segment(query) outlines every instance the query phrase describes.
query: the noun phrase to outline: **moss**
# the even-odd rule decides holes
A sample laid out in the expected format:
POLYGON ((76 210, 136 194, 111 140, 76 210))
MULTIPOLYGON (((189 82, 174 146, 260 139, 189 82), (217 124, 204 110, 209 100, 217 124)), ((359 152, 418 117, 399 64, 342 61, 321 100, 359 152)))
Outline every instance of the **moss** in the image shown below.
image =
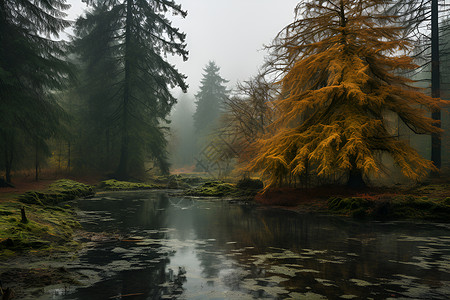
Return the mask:
POLYGON ((91 186, 86 185, 70 180, 58 180, 49 186, 48 190, 42 191, 30 191, 18 197, 19 202, 11 200, 0 203, 0 226, 0 259, 4 259, 9 257, 13 254, 44 254, 53 252, 70 251, 78 247, 78 243, 73 241, 74 230, 80 227, 74 211, 69 205, 59 206, 55 205, 63 201, 71 200, 77 197, 85 197, 93 194, 94 192, 91 186), (28 222, 24 223, 21 222, 21 208, 24 206, 28 222))
POLYGON ((98 188, 104 190, 116 191, 123 190, 130 190, 149 189, 157 189, 164 188, 160 185, 139 183, 123 181, 118 181, 114 179, 110 179, 112 180, 106 180, 101 182, 97 187, 98 188))
POLYGON ((369 205, 369 201, 365 199, 358 197, 342 198, 336 197, 338 198, 334 197, 330 199, 328 205, 329 205, 329 209, 337 211, 343 210, 350 211, 356 210, 362 208, 367 208, 369 205))
POLYGON ((66 251, 73 250, 79 245, 73 242, 73 238, 74 230, 80 226, 76 219, 76 216, 72 209, 68 209, 57 207, 49 207, 43 208, 37 205, 31 205, 25 207, 26 212, 29 223, 22 223, 20 220, 20 206, 16 207, 13 203, 2 203, 1 206, 7 206, 10 211, 18 217, 10 217, 0 216, 0 257, 5 258, 11 256, 11 252, 18 253, 47 253, 57 251, 66 251))
POLYGON ((53 182, 46 191, 29 191, 19 196, 18 199, 20 202, 28 204, 35 204, 43 206, 46 205, 56 205, 62 202, 72 200, 81 197, 86 197, 91 196, 95 193, 91 186, 71 180, 63 179, 53 182))
POLYGON ((444 191, 448 190, 448 184, 427 184, 429 185, 424 185, 417 188, 415 188, 415 192, 420 193, 424 193, 437 192, 444 191))
POLYGON ((235 194, 238 190, 235 186, 229 183, 225 183, 222 181, 209 181, 198 187, 187 190, 184 194, 190 196, 198 196, 213 197, 217 197, 230 196, 235 194))
POLYGON ((253 199, 256 194, 263 188, 262 182, 260 180, 250 179, 246 179, 238 181, 237 185, 217 180, 211 180, 207 181, 200 185, 196 187, 188 189, 183 194, 189 196, 210 197, 226 197, 237 198, 240 200, 248 200, 253 199))
POLYGON ((339 214, 351 216, 357 218, 392 219, 429 219, 448 220, 450 217, 450 201, 446 198, 441 200, 422 196, 415 196, 407 194, 408 195, 399 195, 385 199, 366 199, 359 197, 351 197, 347 198, 333 197, 328 200, 328 207, 329 211, 339 214))
POLYGON ((443 205, 450 206, 450 197, 448 197, 444 199, 443 198, 442 203, 443 205))

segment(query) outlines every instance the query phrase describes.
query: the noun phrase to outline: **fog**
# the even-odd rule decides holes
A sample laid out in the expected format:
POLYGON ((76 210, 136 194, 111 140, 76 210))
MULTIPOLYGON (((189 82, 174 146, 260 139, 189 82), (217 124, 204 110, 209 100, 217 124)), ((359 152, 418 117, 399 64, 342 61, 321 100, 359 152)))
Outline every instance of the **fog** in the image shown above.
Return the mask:
MULTIPOLYGON (((247 113, 245 121, 234 119, 253 133, 251 137, 243 136, 238 137, 250 145, 260 132, 255 124, 263 128, 272 122, 264 116, 271 110, 261 104, 273 98, 262 82, 255 78, 269 53, 264 45, 270 45, 278 33, 294 20, 295 7, 301 2, 294 0, 275 1, 271 0, 220 1, 212 0, 175 0, 188 15, 183 19, 180 15, 160 12, 165 24, 172 30, 187 34, 185 41, 170 41, 162 47, 157 42, 159 35, 167 37, 166 31, 132 37, 138 42, 145 41, 135 51, 140 53, 133 56, 135 71, 129 71, 135 78, 134 86, 125 85, 124 67, 130 54, 112 50, 124 36, 123 18, 120 22, 111 22, 106 26, 119 26, 112 29, 100 26, 82 25, 79 36, 74 40, 75 19, 84 14, 87 5, 80 0, 68 0, 71 7, 67 12, 67 18, 73 25, 60 34, 59 39, 73 42, 74 50, 78 43, 85 44, 67 56, 75 66, 70 72, 62 66, 60 72, 50 71, 51 78, 56 77, 55 91, 62 93, 53 99, 54 91, 47 88, 50 82, 39 83, 48 99, 46 104, 54 106, 52 125, 40 114, 17 111, 18 117, 26 119, 33 115, 33 124, 4 123, 7 128, 16 126, 22 135, 14 145, 4 138, 5 149, 13 153, 15 147, 21 151, 25 149, 20 157, 25 169, 33 164, 36 171, 49 159, 57 162, 58 168, 64 165, 70 170, 71 164, 86 168, 95 168, 112 173, 124 156, 128 158, 123 163, 140 165, 141 171, 161 168, 166 172, 183 167, 192 168, 200 153, 218 137, 214 130, 225 126, 220 122, 231 115, 223 114, 225 101, 237 97, 234 102, 236 112, 247 113), (206 84, 203 80, 209 76, 218 80, 215 84, 221 92, 213 96, 213 103, 206 103, 199 119, 205 120, 216 119, 204 123, 194 119, 198 103, 202 101, 200 94, 206 84), (144 61, 141 57, 150 57, 144 49, 151 49, 178 69, 168 71, 159 65, 154 58, 144 61), (72 71, 78 79, 70 82, 70 88, 57 85, 72 71), (242 95, 236 95, 237 86, 253 81, 253 87, 242 95), (252 92, 262 92, 259 105, 252 103, 252 92), (212 62, 214 71, 207 75, 206 69, 212 62), (34 146, 28 144, 29 135, 34 137, 34 146), (185 85, 180 74, 186 76, 187 89, 184 94, 185 85), (186 54, 183 49, 185 42, 188 53, 186 61, 182 59, 186 54), (126 154, 131 149, 138 149, 129 158, 126 154), (117 36, 108 36, 102 33, 109 30, 117 36), (69 116, 58 115, 61 107, 69 116), (49 126, 49 130, 40 133, 41 127, 49 126), (126 107, 128 99, 132 99, 133 106, 126 107), (133 91, 119 99, 125 90, 133 91), (135 139, 132 144, 127 140, 130 136, 135 139), (130 125, 128 119, 137 121, 130 125), (263 114, 265 121, 259 122, 263 114), (65 124, 67 116, 71 121, 65 124), (181 55, 170 55, 175 52, 181 55)), ((397 126, 398 136, 417 149, 423 157, 430 158, 430 140, 428 135, 418 138, 407 129, 399 130, 401 123, 397 120, 393 126, 397 126)), ((228 147, 236 141, 232 135, 227 142, 220 136, 224 144, 212 145, 213 149, 226 148, 215 151, 214 156, 223 157, 236 150, 228 147)), ((442 96, 448 95, 448 58, 441 61, 442 85, 442 96)), ((136 27, 154 22, 154 18, 149 21, 146 14, 141 14, 139 8, 132 11, 136 27)), ((448 134, 444 134, 442 151, 445 168, 449 169, 448 134)), ((425 70, 419 77, 427 80, 424 91, 428 93, 430 70, 425 70)), ((444 129, 448 128, 448 113, 443 110, 442 123, 444 129)), ((443 34, 442 45, 448 44, 448 34, 443 34)), ((11 163, 7 160, 3 165, 10 171, 11 163)), ((448 45, 441 54, 448 57, 448 45)), ((28 64, 21 56, 16 62, 28 64)), ((21 5, 11 2, 11 10, 21 5)), ((33 110, 50 110, 43 106, 33 110)), ((98 10, 94 17, 98 16, 103 14, 98 10)), ((160 30, 154 23, 152 29, 160 30)), ((5 51, 14 54, 14 49, 5 51)), ((12 138, 19 135, 11 133, 12 138)), ((448 32, 448 28, 440 31, 448 32)), ((131 5, 137 5, 134 0, 131 5)))
MULTIPOLYGON (((202 75, 202 70, 209 60, 213 60, 220 66, 223 77, 229 81, 229 87, 233 87, 237 81, 247 80, 251 76, 255 75, 263 62, 267 52, 263 50, 265 44, 270 44, 272 40, 279 31, 294 19, 294 9, 298 1, 294 0, 277 1, 273 0, 247 0, 243 1, 233 0, 224 1, 212 0, 180 0, 175 2, 179 4, 189 13, 184 19, 178 16, 170 16, 174 25, 187 35, 186 41, 189 52, 189 59, 185 63, 179 57, 169 57, 170 61, 176 65, 179 71, 187 76, 187 82, 189 86, 188 93, 192 96, 197 92, 202 75)), ((68 0, 72 6, 69 12, 69 19, 73 20, 82 13, 86 5, 79 0, 68 0)))

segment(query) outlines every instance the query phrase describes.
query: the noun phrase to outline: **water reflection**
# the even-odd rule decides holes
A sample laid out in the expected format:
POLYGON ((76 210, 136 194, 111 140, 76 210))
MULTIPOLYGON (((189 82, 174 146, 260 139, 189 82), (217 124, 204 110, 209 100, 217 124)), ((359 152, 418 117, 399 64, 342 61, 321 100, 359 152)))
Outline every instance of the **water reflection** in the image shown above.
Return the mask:
POLYGON ((294 299, 311 298, 363 298, 384 299, 392 297, 445 299, 450 293, 450 243, 449 226, 442 224, 430 224, 359 222, 337 217, 302 214, 281 210, 258 208, 230 204, 226 201, 172 197, 163 192, 119 192, 103 194, 97 198, 79 201, 83 217, 83 226, 90 231, 115 233, 123 238, 91 245, 79 259, 67 266, 85 275, 85 286, 79 288, 73 287, 64 295, 55 296, 54 299, 105 299, 109 298, 144 299, 219 299, 290 298, 294 299), (181 280, 177 277, 180 267, 186 272, 181 280))

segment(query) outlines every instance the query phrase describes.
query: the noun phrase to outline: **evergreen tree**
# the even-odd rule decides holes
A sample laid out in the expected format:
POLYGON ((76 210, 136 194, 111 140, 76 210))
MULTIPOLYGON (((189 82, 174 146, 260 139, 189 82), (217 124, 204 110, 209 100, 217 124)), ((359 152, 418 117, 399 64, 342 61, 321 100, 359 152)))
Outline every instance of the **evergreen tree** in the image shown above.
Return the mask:
POLYGON ((204 72, 199 92, 195 95, 196 99, 196 110, 193 116, 194 120, 194 127, 197 134, 204 135, 210 133, 213 128, 218 125, 217 122, 222 111, 223 102, 227 99, 229 93, 225 85, 228 81, 222 78, 219 73, 220 69, 213 61, 210 61, 204 69, 204 72))
POLYGON ((177 103, 171 116, 171 122, 170 126, 171 132, 171 147, 170 151, 172 164, 175 167, 188 167, 193 165, 193 158, 195 146, 194 132, 192 115, 194 110, 193 101, 190 97, 185 94, 177 98, 177 103))
POLYGON ((185 48, 185 35, 171 25, 165 14, 169 10, 184 17, 186 13, 172 0, 91 0, 87 3, 93 6, 93 11, 77 21, 78 49, 87 67, 85 81, 87 85, 86 98, 89 102, 89 119, 96 120, 98 115, 100 120, 96 127, 99 135, 120 138, 118 154, 113 153, 110 157, 118 157, 115 174, 117 178, 129 178, 132 171, 143 170, 145 160, 150 157, 164 173, 168 171, 165 130, 163 124, 176 100, 170 93, 170 88, 178 86, 186 91, 185 77, 163 58, 166 54, 181 55, 186 61, 188 53, 185 48))
POLYGON ((32 1, 0 0, 0 145, 7 182, 11 182, 11 172, 13 162, 23 145, 31 145, 34 150, 35 161, 38 170, 40 152, 48 153, 47 140, 56 134, 59 129, 60 120, 65 114, 56 102, 54 92, 62 88, 65 80, 71 72, 71 66, 64 60, 66 47, 64 42, 52 40, 65 28, 71 24, 63 19, 65 15, 62 11, 69 7, 64 0, 56 0, 52 1, 38 0, 32 1))
POLYGON ((249 165, 249 169, 262 171, 267 181, 267 186, 282 185, 284 180, 291 182, 312 171, 323 177, 346 176, 350 186, 364 186, 363 175, 378 174, 383 170, 379 153, 389 153, 407 177, 417 179, 425 176, 429 170, 434 168, 432 162, 420 157, 416 151, 392 133, 385 116, 387 112, 394 112, 414 133, 425 134, 440 132, 431 118, 426 117, 424 108, 433 111, 439 108, 439 101, 422 93, 411 85, 412 81, 400 75, 402 70, 410 70, 416 68, 411 58, 397 53, 408 50, 408 43, 402 39, 403 28, 392 26, 393 17, 380 14, 388 0, 311 0, 296 7, 297 18, 279 34, 273 46, 273 59, 268 66, 282 74, 280 82, 282 97, 276 101, 277 120, 273 123, 269 134, 254 145, 256 155, 249 165))
POLYGON ((117 114, 116 110, 120 103, 118 87, 114 88, 116 82, 121 82, 120 61, 116 59, 116 48, 110 45, 116 33, 110 27, 113 22, 114 14, 108 12, 108 6, 100 4, 93 4, 93 10, 85 14, 85 18, 78 18, 76 25, 76 34, 79 38, 74 41, 76 51, 79 55, 79 83, 71 97, 75 98, 78 104, 74 111, 77 122, 78 135, 76 141, 75 167, 104 172, 113 172, 119 159, 120 145, 120 133, 118 129, 117 114))

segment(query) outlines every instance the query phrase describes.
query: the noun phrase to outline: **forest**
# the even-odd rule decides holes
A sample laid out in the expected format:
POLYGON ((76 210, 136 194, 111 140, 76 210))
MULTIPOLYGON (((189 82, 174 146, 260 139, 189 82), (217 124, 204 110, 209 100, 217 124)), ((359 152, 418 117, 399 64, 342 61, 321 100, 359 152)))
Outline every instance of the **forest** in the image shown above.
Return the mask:
MULTIPOLYGON (((67 290, 56 299, 98 299, 93 288, 109 280, 102 272, 95 280, 78 270, 97 270, 85 262, 98 260, 97 250, 113 255, 110 271, 126 282, 124 272, 141 269, 153 284, 142 292, 124 283, 119 292, 114 285, 102 298, 173 299, 194 297, 201 289, 186 287, 201 278, 218 300, 227 298, 210 283, 223 275, 218 266, 233 258, 243 271, 215 284, 221 288, 253 297, 301 299, 313 291, 297 287, 293 282, 319 282, 326 286, 312 289, 323 297, 347 296, 374 297, 369 291, 347 286, 348 282, 364 288, 363 280, 378 280, 378 295, 388 296, 377 270, 368 278, 347 278, 351 272, 337 269, 347 281, 330 285, 331 273, 309 280, 299 276, 298 266, 308 265, 316 274, 317 264, 329 264, 340 248, 327 249, 319 239, 306 248, 313 230, 287 212, 277 210, 280 206, 297 213, 327 213, 325 224, 336 216, 367 220, 429 220, 447 223, 450 215, 450 15, 448 0, 299 0, 293 14, 263 48, 266 57, 252 76, 233 83, 223 75, 221 64, 212 57, 204 57, 204 64, 197 69, 201 78, 197 90, 190 88, 177 60, 186 62, 197 49, 188 47, 187 33, 174 20, 189 18, 189 12, 174 0, 82 0, 87 9, 72 22, 66 14, 72 3, 66 0, 0 0, 0 294, 4 300, 31 295, 46 275, 50 279, 48 284, 81 282, 86 287, 67 290), (29 275, 30 266, 15 267, 8 259, 32 253, 51 256, 78 250, 95 258, 77 261, 69 273, 53 266, 29 275), (180 248, 195 252, 203 273, 193 276, 194 266, 172 263, 187 260, 180 248), (207 243, 213 243, 219 257, 208 257, 207 243), (157 251, 148 260, 140 261, 147 254, 142 247, 157 251), (259 206, 268 206, 273 215, 257 210, 259 206), (285 235, 290 231, 295 237, 288 243, 285 235), (135 267, 138 260, 140 265, 153 264, 151 268, 135 267), (193 238, 182 228, 186 227, 195 233, 193 238), (230 221, 227 214, 240 218, 230 221)), ((342 237, 346 244, 358 239, 364 248, 376 239, 361 226, 358 237, 342 237)), ((340 238, 322 231, 321 217, 304 218, 336 244, 340 238)), ((442 300, 449 288, 420 287, 442 300)), ((394 226, 391 232, 399 237, 389 243, 401 243, 409 230, 394 226)), ((414 248, 422 249, 432 243, 414 235, 414 248)), ((364 262, 365 266, 388 263, 379 257, 364 262)), ((412 287, 406 293, 395 289, 395 295, 415 298, 412 287)), ((448 265, 439 269, 444 279, 450 281, 448 265)), ((442 262, 450 253, 442 250, 437 261, 442 262)), ((449 243, 438 236, 440 246, 449 243)))
POLYGON ((227 87, 227 80, 221 77, 220 68, 213 60, 205 65, 199 90, 195 92, 195 109, 187 104, 194 102, 187 95, 174 98, 173 87, 187 91, 186 77, 164 57, 173 55, 188 59, 184 33, 171 25, 167 10, 182 18, 188 13, 173 1, 87 1, 88 10, 73 23, 74 36, 68 41, 57 38, 63 29, 73 25, 62 17, 69 4, 64 1, 36 3, 27 1, 16 7, 10 0, 2 3, 2 52, 1 169, 6 183, 13 184, 13 177, 33 172, 35 180, 39 180, 41 172, 79 176, 90 174, 124 180, 145 180, 149 174, 168 174, 173 170, 184 168, 223 178, 233 173, 259 175, 267 186, 305 186, 329 183, 366 184, 396 172, 415 181, 448 170, 448 139, 445 131, 448 121, 444 100, 448 91, 448 21, 446 8, 434 16, 429 3, 375 1, 362 5, 319 1, 297 5, 295 22, 286 26, 266 48, 269 55, 258 74, 234 87, 227 87))

